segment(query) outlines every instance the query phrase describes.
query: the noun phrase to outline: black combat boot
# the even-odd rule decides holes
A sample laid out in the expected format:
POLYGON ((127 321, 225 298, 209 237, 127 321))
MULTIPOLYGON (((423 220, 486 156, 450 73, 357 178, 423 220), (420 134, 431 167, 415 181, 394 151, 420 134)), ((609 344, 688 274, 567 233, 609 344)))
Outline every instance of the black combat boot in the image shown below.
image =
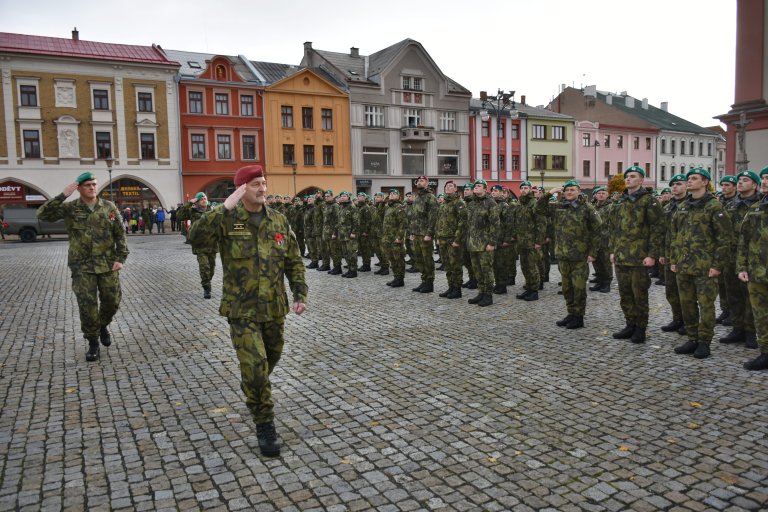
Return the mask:
POLYGON ((656 285, 665 286, 666 284, 665 280, 663 278, 656 280, 654 284, 656 285))
POLYGON ((722 324, 725 319, 729 317, 730 317, 730 311, 724 309, 716 319, 716 324, 722 324))
POLYGON ((540 280, 540 286, 539 284, 538 290, 543 290, 544 288, 544 282, 546 282, 542 280, 541 282, 540 280))
POLYGON ((414 266, 412 266, 406 269, 407 274, 408 273, 417 273, 420 271, 414 266))
POLYGON ((318 263, 317 261, 313 261, 308 265, 305 267, 309 269, 314 269, 318 268, 318 263))
POLYGON ((351 271, 351 270, 349 271, 343 275, 343 277, 348 278, 357 278, 358 276, 358 275, 357 271, 351 271))
POLYGON ((610 293, 611 289, 611 281, 606 281, 608 282, 603 283, 602 287, 598 290, 601 293, 610 293))
POLYGON ((476 303, 480 307, 485 307, 489 306, 493 304, 493 298, 492 294, 483 294, 480 301, 476 303))
POLYGON ((689 340, 685 343, 675 348, 674 352, 678 354, 691 354, 695 352, 698 346, 698 342, 693 340, 689 340))
POLYGON ((694 352, 694 358, 699 359, 704 359, 709 357, 711 353, 708 343, 699 342, 694 352))
POLYGON ((750 371, 756 371, 768 369, 768 353, 761 353, 758 357, 743 364, 744 368, 750 371))
POLYGON ((95 361, 99 359, 100 353, 99 338, 89 338, 88 341, 89 345, 89 349, 85 355, 86 361, 91 362, 95 361))
POLYGON ((400 278, 395 278, 390 285, 392 288, 403 287, 404 285, 404 280, 401 276, 400 278))
POLYGON ((729 333, 725 336, 720 338, 719 341, 720 343, 727 344, 741 343, 745 342, 746 334, 743 330, 735 328, 729 333))
POLYGON ((516 278, 514 277, 512 277, 508 279, 506 284, 508 285, 506 286, 513 286, 517 283, 515 283, 516 278))
POLYGON ((471 304, 475 304, 479 303, 482 299, 483 298, 483 294, 482 293, 478 293, 476 296, 470 299, 468 299, 468 303, 471 304))
POLYGON ((432 293, 434 290, 434 286, 432 281, 429 281, 424 283, 419 291, 421 293, 432 293))
POLYGON ((615 339, 630 339, 634 332, 636 327, 628 323, 623 329, 613 334, 612 337, 615 339))
POLYGON ((749 332, 745 334, 745 347, 749 349, 757 349, 758 347, 756 336, 756 332, 755 334, 754 332, 750 333, 749 332))
POLYGON ((661 330, 665 332, 670 332, 677 331, 679 328, 684 326, 683 322, 680 320, 675 320, 674 318, 671 322, 661 327, 661 330))
POLYGON ((477 282, 475 278, 471 278, 466 281, 466 282, 462 284, 462 288, 471 289, 476 289, 477 287, 477 282))
POLYGON ((630 341, 635 344, 640 344, 645 343, 646 339, 646 327, 636 326, 631 336, 630 341))
POLYGON ((444 271, 445 269, 445 268, 444 264, 441 264, 440 266, 435 269, 435 270, 440 271, 444 271))
POLYGON ((420 292, 422 288, 425 284, 426 283, 422 282, 416 287, 411 290, 414 292, 420 292))
POLYGON ((507 289, 506 285, 498 284, 494 287, 493 292, 495 294, 499 294, 499 295, 503 294, 507 294, 507 289))
POLYGON ((564 327, 574 319, 574 315, 568 314, 567 316, 560 320, 556 321, 556 325, 560 327, 564 327))
POLYGON ((534 290, 529 293, 523 300, 528 301, 535 301, 539 299, 538 291, 534 290))
POLYGON ((261 454, 267 457, 275 457, 280 455, 281 446, 281 442, 276 432, 275 427, 273 422, 257 424, 257 436, 259 447, 261 454))
POLYGON ((722 324, 723 326, 732 327, 733 325, 733 317, 729 312, 729 315, 725 318, 723 319, 722 324))
POLYGON ((337 266, 328 272, 329 275, 338 275, 342 274, 342 270, 340 266, 337 266))
POLYGON ((326 263, 322 264, 324 265, 318 267, 317 270, 320 271, 326 272, 331 270, 330 265, 326 263))
POLYGON ((375 274, 384 276, 385 275, 389 275, 390 273, 389 268, 381 268, 381 269, 373 273, 375 274))
POLYGON ((447 290, 439 294, 439 297, 445 298, 449 297, 447 296, 452 293, 453 289, 454 288, 448 288, 447 290))
POLYGON ((112 341, 110 333, 107 327, 108 326, 102 326, 100 329, 100 334, 99 338, 102 345, 106 347, 109 347, 112 343, 112 341))
MULTIPOLYGON (((588 282, 591 284, 599 284, 600 282, 600 280, 596 277, 594 278, 589 280, 588 282)), ((590 290, 592 289, 590 286, 590 290)))
POLYGON ((358 271, 363 272, 367 272, 371 271, 371 268, 369 264, 365 264, 358 268, 358 271))
POLYGON ((211 287, 209 286, 205 287, 204 288, 204 299, 210 299, 211 297, 211 287))
POLYGON ((598 291, 603 287, 603 283, 596 280, 592 280, 594 281, 589 281, 596 283, 594 285, 589 287, 589 291, 598 291))
POLYGON ((583 328, 584 326, 584 317, 582 316, 574 316, 572 320, 566 325, 566 329, 574 329, 583 328))
POLYGON ((451 299, 455 299, 462 298, 462 292, 460 287, 458 288, 453 288, 451 292, 447 296, 447 298, 451 299))
POLYGON ((687 336, 687 328, 683 324, 677 331, 678 334, 682 336, 687 336))
POLYGON ((524 299, 533 291, 525 289, 522 293, 516 294, 516 298, 519 299, 524 299))

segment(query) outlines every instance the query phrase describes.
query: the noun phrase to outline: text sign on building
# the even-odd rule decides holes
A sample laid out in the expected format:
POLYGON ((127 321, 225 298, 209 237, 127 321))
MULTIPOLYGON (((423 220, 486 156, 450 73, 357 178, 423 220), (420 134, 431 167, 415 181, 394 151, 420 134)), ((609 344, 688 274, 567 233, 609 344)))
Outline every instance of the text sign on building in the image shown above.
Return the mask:
POLYGON ((20 184, 10 181, 0 184, 0 203, 25 202, 24 186, 20 184))
POLYGON ((357 188, 358 187, 368 187, 372 186, 372 180, 366 179, 358 179, 356 180, 355 180, 357 188))
MULTIPOLYGON (((438 185, 438 179, 428 178, 428 188, 433 189, 431 190, 436 190, 438 185)), ((416 184, 418 180, 418 178, 414 178, 412 181, 414 187, 416 187, 416 184)))

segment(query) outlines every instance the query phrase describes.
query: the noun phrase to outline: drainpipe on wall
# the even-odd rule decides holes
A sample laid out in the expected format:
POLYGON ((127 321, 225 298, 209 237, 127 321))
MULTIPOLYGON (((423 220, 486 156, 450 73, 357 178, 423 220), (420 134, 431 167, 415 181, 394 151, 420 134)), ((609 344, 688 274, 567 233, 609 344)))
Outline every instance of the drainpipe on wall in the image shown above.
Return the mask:
POLYGON ((183 134, 181 119, 181 109, 180 82, 180 74, 178 71, 174 77, 174 81, 176 88, 176 95, 178 107, 177 110, 177 122, 179 134, 177 138, 177 148, 179 172, 179 196, 180 200, 177 202, 185 203, 185 200, 183 190, 183 162, 182 145, 181 141, 183 134))

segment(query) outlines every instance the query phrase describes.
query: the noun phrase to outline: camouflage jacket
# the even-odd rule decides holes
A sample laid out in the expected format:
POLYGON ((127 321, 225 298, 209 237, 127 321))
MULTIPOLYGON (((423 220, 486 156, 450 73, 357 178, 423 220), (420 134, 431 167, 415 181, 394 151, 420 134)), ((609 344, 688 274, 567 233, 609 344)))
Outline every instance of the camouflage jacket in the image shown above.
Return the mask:
POLYGON ((66 203, 64 193, 45 202, 37 211, 37 217, 44 222, 53 222, 63 219, 69 236, 68 265, 74 272, 99 274, 111 272, 114 262, 124 263, 129 253, 125 232, 119 211, 112 202, 99 198, 93 211, 79 198, 66 203))
POLYGON ((191 227, 189 238, 192 243, 203 247, 217 246, 221 256, 223 269, 223 289, 219 313, 228 318, 251 319, 257 322, 271 321, 285 316, 289 309, 284 276, 288 279, 294 302, 306 302, 308 290, 304 275, 305 270, 299 251, 297 242, 285 216, 266 206, 264 215, 257 227, 251 220, 251 214, 239 203, 234 210, 228 211, 222 206, 206 213, 191 227))
POLYGON ((421 189, 416 196, 412 206, 410 229, 410 234, 420 237, 429 235, 434 238, 437 219, 437 214, 439 205, 435 196, 427 189, 421 189))
MULTIPOLYGON (((184 222, 188 220, 190 221, 190 227, 196 223, 204 214, 212 209, 209 204, 206 209, 202 209, 195 204, 188 202, 180 209, 177 215, 177 219, 184 222)), ((206 247, 198 246, 190 240, 192 247, 193 254, 204 253, 216 253, 216 247, 206 247)))
POLYGON ((370 237, 373 227, 373 207, 367 203, 363 203, 361 206, 357 206, 358 218, 358 233, 362 236, 370 237))
POLYGON ((482 198, 476 197, 472 209, 468 212, 466 228, 468 233, 467 242, 467 250, 471 252, 480 252, 485 251, 487 245, 491 245, 496 246, 498 242, 500 226, 499 212, 500 208, 492 197, 487 195, 482 198))
POLYGON ((308 204, 303 208, 302 215, 302 223, 304 227, 304 234, 305 238, 309 239, 314 238, 315 234, 315 224, 314 222, 315 208, 314 204, 308 204))
POLYGON ((731 252, 729 256, 732 260, 736 259, 737 248, 739 241, 738 237, 741 229, 741 225, 747 213, 755 203, 759 202, 760 198, 757 192, 751 197, 747 198, 743 198, 739 195, 724 203, 724 208, 728 215, 732 225, 731 252))
POLYGON ((406 207, 400 200, 389 200, 386 208, 384 211, 382 233, 381 238, 383 243, 391 244, 396 240, 404 241, 406 234, 407 226, 406 207))
POLYGON ((501 247, 503 243, 510 244, 514 243, 515 234, 514 231, 514 222, 513 218, 514 212, 514 208, 510 206, 507 202, 502 199, 495 200, 499 208, 499 213, 500 225, 498 235, 498 242, 496 246, 501 247))
POLYGON ((762 197, 761 201, 754 203, 745 216, 741 225, 739 240, 737 266, 737 272, 748 272, 750 281, 758 283, 768 283, 768 195, 762 197))
MULTIPOLYGON (((465 205, 465 218, 468 219, 470 214, 476 203, 476 198, 473 193, 472 195, 463 198, 465 205)), ((466 251, 466 245, 468 240, 469 234, 468 230, 466 228, 466 221, 465 219, 464 235, 464 239, 462 240, 462 244, 466 251)))
POLYGON ((294 233, 303 235, 305 230, 304 225, 303 218, 304 218, 303 214, 304 206, 290 205, 287 209, 287 216, 292 229, 294 233))
POLYGON ((533 249, 535 244, 543 245, 546 235, 546 227, 545 218, 535 213, 536 200, 532 194, 520 196, 518 206, 514 211, 514 233, 515 239, 518 249, 533 249))
POLYGON ((322 200, 316 200, 314 206, 314 211, 312 217, 312 221, 314 224, 314 236, 317 238, 323 238, 324 218, 324 212, 326 207, 326 203, 322 200))
POLYGON ((336 236, 338 227, 340 205, 336 202, 328 203, 326 202, 323 210, 323 220, 322 239, 329 240, 336 236))
POLYGON ((671 248, 671 229, 672 219, 678 208, 678 206, 686 199, 681 199, 679 200, 673 197, 663 206, 663 211, 665 215, 663 251, 659 256, 663 256, 669 258, 671 248))
POLYGON ((444 203, 439 206, 436 227, 436 239, 449 243, 456 242, 460 244, 464 242, 467 211, 464 201, 455 195, 446 195, 444 203))
POLYGON ((353 204, 349 202, 339 204, 338 214, 337 235, 339 241, 348 241, 351 239, 351 235, 355 235, 357 239, 359 235, 359 215, 358 208, 353 204))
POLYGON ((599 215, 593 205, 585 201, 578 199, 572 202, 561 200, 555 203, 550 203, 548 197, 545 195, 537 201, 536 210, 538 215, 548 216, 554 231, 555 249, 555 255, 559 260, 577 262, 586 261, 588 256, 596 257, 600 246, 600 239, 602 232, 602 222, 599 215))
POLYGON ((728 217, 722 205, 713 194, 707 193, 701 198, 694 200, 690 195, 679 204, 671 224, 670 265, 677 265, 677 273, 690 275, 707 276, 710 267, 721 271, 725 268, 730 248, 730 225, 728 217))
POLYGON ((376 203, 372 208, 371 232, 371 236, 375 238, 379 238, 381 237, 384 215, 386 208, 386 201, 382 201, 381 203, 376 203))
POLYGON ((656 198, 646 189, 641 187, 635 194, 630 195, 626 189, 620 199, 611 210, 611 237, 609 241, 609 249, 614 256, 615 264, 627 266, 642 266, 646 257, 658 258, 661 254, 663 248, 664 222, 663 212, 656 198))
POLYGON ((609 200, 601 202, 596 202, 594 206, 600 217, 601 221, 601 228, 600 249, 607 249, 610 230, 610 222, 609 218, 611 213, 612 205, 613 203, 609 200))

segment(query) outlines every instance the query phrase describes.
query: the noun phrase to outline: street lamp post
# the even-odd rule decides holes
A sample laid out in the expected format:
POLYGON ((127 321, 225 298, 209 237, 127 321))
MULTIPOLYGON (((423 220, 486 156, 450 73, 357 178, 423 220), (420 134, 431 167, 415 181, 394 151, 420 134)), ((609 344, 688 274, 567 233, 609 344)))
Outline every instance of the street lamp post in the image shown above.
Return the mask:
POLYGON ((597 133, 596 136, 594 143, 595 153, 595 158, 594 179, 594 184, 593 189, 597 187, 597 177, 599 165, 598 164, 598 148, 600 145, 599 141, 597 139, 597 133))
POLYGON ((541 171, 540 169, 541 186, 543 190, 544 184, 545 170, 543 169, 541 171))
POLYGON ((295 197, 297 193, 296 183, 297 165, 296 161, 292 160, 290 163, 292 167, 293 182, 294 192, 293 196, 295 197))
POLYGON ((109 177, 109 181, 110 201, 117 203, 116 202, 113 194, 112 177, 112 167, 114 161, 110 153, 105 160, 106 162, 109 177))
MULTIPOLYGON (((497 119, 496 134, 497 141, 496 164, 498 169, 497 174, 497 184, 500 184, 501 167, 499 166, 500 146, 502 142, 500 129, 502 117, 508 110, 511 120, 517 117, 516 105, 514 99, 515 91, 506 92, 498 88, 497 95, 490 97, 486 91, 480 91, 480 98, 482 102, 482 109, 480 115, 482 121, 486 121, 490 118, 490 114, 495 114, 497 119)), ((506 130, 504 133, 506 137, 506 130)))

